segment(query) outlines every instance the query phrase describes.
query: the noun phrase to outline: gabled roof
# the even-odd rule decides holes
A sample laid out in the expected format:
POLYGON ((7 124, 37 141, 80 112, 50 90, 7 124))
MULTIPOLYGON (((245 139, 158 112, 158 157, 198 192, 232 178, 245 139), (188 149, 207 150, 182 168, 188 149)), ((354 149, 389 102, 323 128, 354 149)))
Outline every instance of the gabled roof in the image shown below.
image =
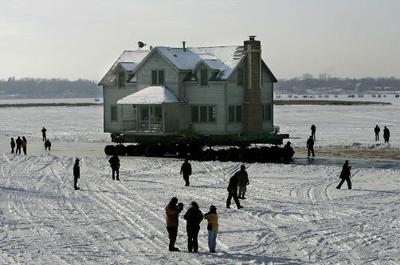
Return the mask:
MULTIPOLYGON (((179 71, 189 71, 194 72, 201 63, 203 63, 211 69, 217 70, 216 80, 226 80, 241 62, 245 56, 243 46, 228 46, 206 47, 176 48, 159 46, 149 50, 125 51, 114 64, 107 74, 111 72, 118 65, 119 65, 128 72, 134 74, 145 62, 152 53, 157 52, 163 57, 175 68, 179 71)), ((271 76, 272 80, 276 82, 276 78, 266 66, 267 71, 271 76)), ((103 80, 99 83, 102 84, 103 80)))
POLYGON ((139 91, 125 97, 117 101, 117 104, 122 105, 128 105, 132 104, 136 105, 159 104, 172 103, 176 103, 181 102, 164 86, 149 86, 139 91))
POLYGON ((122 68, 128 72, 133 72, 137 66, 145 57, 150 51, 148 50, 134 50, 136 51, 129 50, 125 50, 116 61, 100 82, 99 85, 103 85, 102 84, 109 75, 116 67, 120 65, 122 68))

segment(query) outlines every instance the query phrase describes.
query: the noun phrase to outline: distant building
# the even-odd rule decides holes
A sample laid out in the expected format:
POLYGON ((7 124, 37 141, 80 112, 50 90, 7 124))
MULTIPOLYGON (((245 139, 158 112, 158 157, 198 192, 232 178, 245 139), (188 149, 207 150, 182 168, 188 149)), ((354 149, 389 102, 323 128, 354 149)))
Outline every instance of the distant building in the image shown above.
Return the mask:
POLYGON ((187 48, 184 41, 182 47, 174 48, 158 46, 147 50, 124 51, 100 82, 103 87, 104 105, 104 132, 111 132, 113 137, 122 134, 129 139, 138 135, 168 135, 187 130, 203 135, 252 135, 269 134, 274 130, 273 119, 273 85, 277 80, 261 57, 261 43, 252 36, 241 46, 224 46, 187 48))

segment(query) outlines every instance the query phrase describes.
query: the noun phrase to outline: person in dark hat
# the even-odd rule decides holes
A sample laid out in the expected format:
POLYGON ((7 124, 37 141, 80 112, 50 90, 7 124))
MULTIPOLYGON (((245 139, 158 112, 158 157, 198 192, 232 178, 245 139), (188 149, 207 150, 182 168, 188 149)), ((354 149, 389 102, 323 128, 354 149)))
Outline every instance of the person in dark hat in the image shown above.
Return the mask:
POLYGON ((187 232, 188 240, 188 251, 191 252, 198 252, 198 235, 200 228, 200 224, 203 219, 203 215, 197 203, 193 201, 192 203, 191 201, 191 206, 186 213, 185 212, 184 218, 187 222, 186 228, 187 232))
POLYGON ((11 142, 10 143, 11 149, 11 153, 14 153, 14 149, 16 145, 16 144, 13 137, 11 137, 11 142))
POLYGON ((76 157, 75 163, 73 168, 74 184, 74 188, 75 190, 79 190, 80 189, 77 185, 77 182, 80 177, 80 168, 79 161, 81 161, 77 158, 76 157))

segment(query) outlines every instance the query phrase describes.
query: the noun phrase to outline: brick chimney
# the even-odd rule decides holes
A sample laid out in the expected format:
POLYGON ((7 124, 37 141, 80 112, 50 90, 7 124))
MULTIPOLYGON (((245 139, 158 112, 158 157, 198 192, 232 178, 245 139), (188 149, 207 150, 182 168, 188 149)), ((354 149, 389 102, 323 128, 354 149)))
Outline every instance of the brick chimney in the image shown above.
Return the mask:
POLYGON ((261 92, 261 42, 256 40, 255 41, 255 36, 249 36, 249 40, 244 41, 244 49, 245 57, 243 67, 244 71, 244 102, 243 131, 244 133, 250 135, 258 134, 262 132, 262 115, 261 92))

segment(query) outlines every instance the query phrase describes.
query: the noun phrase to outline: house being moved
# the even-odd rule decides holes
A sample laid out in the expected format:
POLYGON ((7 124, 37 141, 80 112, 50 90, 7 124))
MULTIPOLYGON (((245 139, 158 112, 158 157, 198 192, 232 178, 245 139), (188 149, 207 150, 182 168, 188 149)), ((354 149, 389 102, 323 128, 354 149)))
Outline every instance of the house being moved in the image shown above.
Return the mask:
POLYGON ((282 143, 282 137, 276 133, 276 128, 273 123, 273 84, 278 81, 261 57, 261 45, 260 41, 255 40, 255 36, 250 36, 249 40, 244 41, 244 46, 186 47, 184 41, 182 47, 176 48, 158 46, 147 50, 124 51, 100 82, 103 87, 104 107, 104 131, 111 133, 113 141, 118 135, 123 135, 125 142, 136 142, 146 136, 158 139, 167 139, 189 131, 191 135, 206 136, 210 139, 216 139, 225 140, 239 137, 267 143, 282 143))

